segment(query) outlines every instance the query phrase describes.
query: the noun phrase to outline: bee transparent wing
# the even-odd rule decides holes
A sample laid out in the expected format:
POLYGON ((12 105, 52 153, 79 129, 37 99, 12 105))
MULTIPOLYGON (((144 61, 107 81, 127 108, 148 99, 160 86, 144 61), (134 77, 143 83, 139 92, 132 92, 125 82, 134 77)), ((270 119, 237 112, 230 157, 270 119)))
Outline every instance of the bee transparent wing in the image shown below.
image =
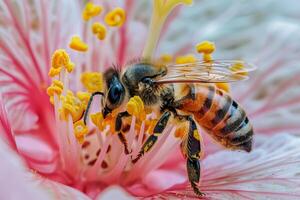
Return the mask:
POLYGON ((168 71, 166 75, 157 80, 157 83, 162 84, 170 83, 191 82, 209 83, 228 82, 233 82, 248 79, 248 73, 256 69, 254 65, 238 60, 211 60, 213 61, 205 62, 201 61, 193 63, 179 64, 167 65, 168 71))

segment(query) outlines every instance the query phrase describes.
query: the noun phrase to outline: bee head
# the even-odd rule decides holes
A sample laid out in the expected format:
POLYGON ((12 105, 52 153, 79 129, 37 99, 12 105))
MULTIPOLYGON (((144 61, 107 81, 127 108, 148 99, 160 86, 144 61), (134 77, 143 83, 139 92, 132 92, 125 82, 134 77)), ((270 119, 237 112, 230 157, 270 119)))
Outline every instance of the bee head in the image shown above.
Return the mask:
POLYGON ((124 99, 125 95, 125 89, 121 81, 120 80, 120 72, 117 70, 113 68, 109 68, 104 74, 105 82, 106 85, 105 90, 105 96, 103 104, 104 104, 104 116, 112 110, 120 106, 122 103, 124 99))
POLYGON ((155 83, 155 79, 156 79, 166 74, 166 68, 164 67, 159 67, 152 64, 146 63, 137 63, 128 67, 124 73, 122 77, 122 81, 127 89, 129 93, 130 96, 136 96, 134 95, 140 96, 145 104, 148 105, 156 103, 159 97, 159 92, 158 87, 155 83))

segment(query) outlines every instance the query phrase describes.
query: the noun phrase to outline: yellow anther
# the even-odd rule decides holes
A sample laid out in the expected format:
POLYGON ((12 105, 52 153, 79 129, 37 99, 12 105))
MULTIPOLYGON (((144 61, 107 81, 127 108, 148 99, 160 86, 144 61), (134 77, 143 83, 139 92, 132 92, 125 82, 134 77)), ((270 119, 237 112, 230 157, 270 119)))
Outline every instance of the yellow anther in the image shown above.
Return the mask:
POLYGON ((144 58, 151 59, 152 56, 157 45, 159 37, 160 37, 160 33, 167 17, 169 14, 177 5, 182 4, 188 5, 192 4, 193 0, 154 0, 153 3, 153 8, 151 21, 150 26, 148 33, 149 33, 144 50, 143 51, 142 57, 144 58))
POLYGON ((245 67, 243 63, 244 62, 237 62, 231 66, 230 69, 231 71, 236 72, 238 73, 237 74, 246 76, 247 74, 248 76, 248 72, 244 71, 246 72, 238 72, 239 71, 243 71, 243 70, 245 67))
POLYGON ((112 26, 117 26, 119 27, 123 25, 126 19, 126 15, 125 11, 121 8, 118 7, 108 13, 105 17, 105 19, 104 19, 107 25, 112 26))
POLYGON ((149 134, 152 134, 156 125, 158 121, 157 119, 153 119, 151 120, 146 120, 145 123, 145 128, 149 134))
POLYGON ((74 122, 79 120, 82 116, 83 112, 85 111, 86 105, 79 100, 81 99, 76 98, 72 92, 70 91, 68 91, 66 95, 67 96, 61 96, 62 107, 59 110, 60 114, 60 118, 63 120, 67 120, 69 115, 71 115, 72 119, 74 122))
POLYGON ((203 53, 203 60, 207 62, 212 60, 212 58, 211 54, 214 52, 215 48, 215 44, 212 42, 208 41, 204 41, 196 45, 196 49, 198 53, 203 53))
POLYGON ((188 54, 188 55, 176 57, 176 64, 182 64, 191 63, 195 63, 197 61, 196 57, 192 54, 188 54))
POLYGON ((84 21, 87 21, 93 17, 97 16, 98 15, 102 12, 103 8, 101 6, 93 4, 92 2, 88 2, 85 7, 85 8, 82 13, 82 17, 84 21))
POLYGON ((84 52, 88 50, 88 45, 82 41, 80 37, 78 36, 73 36, 71 39, 70 44, 69 42, 69 47, 75 50, 84 52))
POLYGON ((159 63, 160 62, 164 64, 167 64, 172 62, 173 58, 172 55, 168 54, 162 54, 159 59, 159 63))
POLYGON ((104 40, 106 36, 106 28, 103 24, 96 22, 92 25, 92 32, 96 35, 99 40, 104 40))
POLYGON ((223 90, 228 93, 230 92, 230 87, 229 83, 215 83, 215 84, 219 89, 223 90))
POLYGON ((88 91, 88 92, 92 93, 98 91, 102 91, 103 83, 102 74, 97 72, 86 72, 82 74, 81 75, 81 81, 84 86, 88 91))
POLYGON ((97 112, 99 113, 91 114, 90 116, 91 120, 96 127, 101 131, 104 130, 105 126, 104 124, 104 120, 103 116, 101 112, 97 112))
POLYGON ((50 101, 53 105, 54 102, 54 98, 53 97, 55 94, 59 96, 60 96, 63 90, 63 84, 62 82, 57 80, 53 80, 52 84, 47 88, 47 93, 50 97, 50 101))
POLYGON ((75 136, 80 144, 82 144, 84 140, 84 136, 89 132, 88 128, 81 119, 80 121, 75 122, 73 125, 74 132, 75 136))
POLYGON ((139 96, 135 96, 131 98, 127 104, 126 109, 128 113, 134 116, 138 119, 141 120, 145 120, 146 116, 146 113, 144 109, 144 104, 142 100, 139 96))
POLYGON ((90 93, 78 91, 76 94, 77 97, 85 107, 86 107, 90 98, 90 93))
POLYGON ((69 56, 65 50, 63 49, 58 49, 53 53, 51 62, 51 66, 50 70, 48 74, 52 77, 59 74, 62 68, 65 67, 68 72, 70 72, 72 71, 74 67, 74 63, 72 63, 69 56))

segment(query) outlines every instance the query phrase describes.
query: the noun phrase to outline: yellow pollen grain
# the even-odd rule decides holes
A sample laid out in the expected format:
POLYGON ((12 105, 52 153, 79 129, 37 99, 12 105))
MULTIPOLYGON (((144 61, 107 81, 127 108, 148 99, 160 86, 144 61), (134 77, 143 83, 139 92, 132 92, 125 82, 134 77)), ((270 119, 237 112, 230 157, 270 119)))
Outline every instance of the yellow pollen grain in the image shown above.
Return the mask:
POLYGON ((97 112, 99 113, 91 114, 90 116, 92 123, 101 131, 103 131, 105 127, 103 122, 104 120, 103 116, 101 112, 97 112))
POLYGON ((236 62, 236 63, 232 65, 229 69, 234 72, 237 72, 237 74, 246 76, 247 74, 248 76, 248 72, 245 71, 244 73, 243 70, 245 67, 243 63, 244 62, 236 62), (238 71, 242 71, 243 72, 238 72, 238 71))
POLYGON ((208 41, 204 41, 196 45, 196 49, 198 53, 202 53, 203 55, 203 61, 206 61, 207 62, 212 60, 212 56, 211 55, 215 50, 215 44, 212 42, 208 41))
POLYGON ((71 39, 70 44, 69 42, 69 46, 70 48, 75 50, 78 51, 84 52, 88 50, 88 45, 82 41, 80 37, 78 36, 73 36, 71 39))
POLYGON ((70 73, 74 68, 74 63, 72 63, 68 54, 64 49, 58 49, 53 53, 51 61, 51 66, 50 70, 48 74, 51 77, 53 77, 59 74, 63 67, 70 73))
POLYGON ((92 2, 88 2, 85 7, 83 11, 82 12, 82 17, 84 21, 87 21, 94 17, 98 15, 102 12, 103 8, 101 6, 93 4, 92 2))
POLYGON ((62 120, 67 120, 69 115, 72 117, 73 122, 75 122, 81 119, 82 115, 86 108, 86 104, 87 105, 84 101, 81 101, 78 97, 74 96, 73 92, 69 90, 68 89, 66 96, 61 96, 60 98, 62 105, 60 109, 59 108, 60 118, 62 120))
POLYGON ((181 56, 176 57, 176 61, 175 59, 176 64, 180 64, 195 63, 197 61, 196 57, 192 54, 187 54, 189 55, 181 56))
POLYGON ((81 119, 80 121, 78 121, 73 124, 73 128, 75 136, 79 143, 82 144, 84 140, 84 136, 89 132, 88 128, 81 119))
POLYGON ((229 83, 215 83, 216 86, 220 89, 228 93, 230 92, 230 87, 229 83))
POLYGON ((102 91, 103 85, 103 77, 102 73, 94 72, 86 72, 81 74, 81 81, 84 86, 87 90, 88 92, 93 93, 98 91, 102 91))
POLYGON ((162 28, 165 22, 167 17, 176 6, 180 4, 189 5, 191 5, 193 1, 191 0, 153 0, 153 5, 152 16, 150 24, 150 26, 146 43, 142 56, 144 58, 151 59, 155 51, 162 28))
POLYGON ((93 34, 95 34, 99 40, 104 40, 106 36, 106 28, 103 24, 96 22, 92 25, 92 30, 93 34))
POLYGON ((62 94, 63 88, 63 84, 62 82, 57 80, 53 80, 52 84, 47 88, 47 94, 48 94, 50 98, 50 101, 53 105, 54 103, 54 97, 53 97, 55 94, 59 96, 62 94))
POLYGON ((126 109, 128 113, 134 116, 138 119, 141 120, 145 120, 146 116, 146 113, 144 108, 144 104, 142 100, 139 96, 135 96, 131 98, 130 99, 126 106, 126 109))
POLYGON ((167 64, 172 62, 173 58, 174 57, 170 54, 162 54, 159 58, 159 62, 164 63, 162 64, 167 64))
POLYGON ((107 25, 115 27, 115 26, 119 27, 123 25, 126 19, 126 14, 124 10, 124 9, 118 7, 108 13, 106 14, 108 15, 106 15, 104 20, 107 25))

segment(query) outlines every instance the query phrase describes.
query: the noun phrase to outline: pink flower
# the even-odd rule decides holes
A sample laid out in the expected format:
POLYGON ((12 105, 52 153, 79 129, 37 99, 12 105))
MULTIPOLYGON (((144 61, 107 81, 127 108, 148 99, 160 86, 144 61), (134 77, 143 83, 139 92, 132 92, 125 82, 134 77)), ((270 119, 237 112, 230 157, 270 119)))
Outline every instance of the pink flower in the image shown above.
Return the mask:
MULTIPOLYGON (((299 117, 300 98, 298 90, 300 69, 298 60, 300 48, 295 42, 299 40, 297 33, 300 28, 298 24, 283 19, 294 16, 292 6, 288 8, 280 3, 262 3, 254 7, 252 2, 238 2, 229 6, 213 1, 196 2, 190 7, 180 6, 176 7, 176 3, 190 4, 190 0, 168 0, 175 8, 167 19, 167 12, 154 7, 153 16, 161 11, 159 20, 154 17, 148 31, 147 26, 150 20, 150 2, 134 1, 96 1, 91 10, 85 11, 81 1, 13 1, 5 0, 0 3, 0 137, 0 155, 2 162, 0 169, 1 199, 130 199, 134 197, 143 197, 147 199, 164 198, 197 198, 188 184, 184 160, 179 149, 180 140, 174 137, 175 125, 168 126, 153 149, 134 166, 131 162, 130 155, 125 154, 117 136, 107 128, 101 131, 89 120, 87 127, 80 123, 78 113, 82 113, 87 103, 85 94, 74 95, 69 89, 75 92, 84 90, 83 85, 79 82, 81 73, 92 71, 103 71, 113 63, 123 66, 129 61, 144 56, 157 56, 167 53, 177 57, 194 51, 193 46, 202 39, 214 40, 220 46, 214 57, 237 58, 242 57, 257 64, 259 69, 248 82, 232 85, 233 96, 245 107, 256 131, 255 144, 251 153, 233 152, 222 149, 203 134, 205 141, 205 157, 202 161, 202 174, 200 188, 206 195, 206 199, 300 199, 299 164, 300 160, 299 117), (51 65, 51 56, 54 51, 64 47, 69 54, 67 65, 72 73, 58 72, 59 78, 51 79, 48 75, 51 65), (55 84, 55 92, 51 93, 53 106, 49 101, 46 89, 51 84, 55 84), (85 52, 77 52, 67 47, 73 35, 79 35, 72 48, 85 52), (267 6, 272 6, 274 14, 265 11, 267 6), (105 28, 92 22, 106 23, 105 28), (263 18, 259 21, 255 21, 258 16, 263 18), (282 7, 282 13, 275 10, 282 7), (159 45, 154 53, 159 38, 159 45), (54 79, 62 82, 53 83, 54 79)), ((126 135, 133 156, 137 155, 147 134, 144 123, 138 124, 139 116, 132 118, 130 129, 126 135), (138 125, 142 126, 138 133, 135 129, 138 125)), ((91 114, 99 111, 100 98, 95 97, 91 114)), ((165 2, 161 0, 155 0, 154 5, 165 2)), ((88 82, 95 74, 88 77, 88 82)), ((297 7, 298 3, 291 1, 297 7)))

